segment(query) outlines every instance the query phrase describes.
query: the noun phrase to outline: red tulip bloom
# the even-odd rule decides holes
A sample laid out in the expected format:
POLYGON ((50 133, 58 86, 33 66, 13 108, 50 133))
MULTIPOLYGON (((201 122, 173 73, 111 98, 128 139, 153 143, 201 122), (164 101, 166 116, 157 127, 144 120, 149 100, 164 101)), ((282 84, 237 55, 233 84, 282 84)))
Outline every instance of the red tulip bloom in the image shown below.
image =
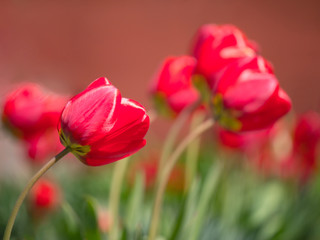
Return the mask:
MULTIPOLYGON (((17 136, 24 138, 28 138, 36 133, 41 132, 45 129, 52 126, 50 120, 46 114, 45 115, 47 101, 46 103, 47 96, 39 85, 28 83, 21 86, 14 91, 7 95, 6 99, 5 99, 2 117, 2 120, 5 126, 13 133, 17 136)), ((56 125, 58 121, 58 117, 56 123, 56 125)), ((61 112, 62 106, 60 112, 61 112)))
POLYGON ((59 96, 48 92, 41 88, 39 85, 31 83, 27 83, 22 85, 12 92, 7 95, 4 102, 2 117, 3 124, 8 130, 25 143, 28 155, 29 158, 38 162, 46 159, 51 154, 56 154, 58 149, 62 146, 59 141, 59 137, 55 134, 61 112, 64 106, 67 101, 65 97, 59 96))
MULTIPOLYGON (((130 174, 128 177, 129 183, 134 183, 136 177, 138 173, 142 174, 144 178, 144 182, 146 190, 148 190, 152 189, 155 185, 157 177, 159 166, 159 164, 158 157, 154 156, 151 156, 151 158, 141 161, 136 162, 131 168, 130 174)), ((185 178, 185 171, 183 166, 181 165, 176 165, 172 170, 168 180, 167 189, 173 191, 179 191, 183 190, 184 186, 185 178)))
POLYGON ((229 64, 241 58, 246 57, 255 56, 256 52, 256 45, 250 42, 247 38, 238 28, 232 25, 221 25, 209 24, 201 27, 198 31, 195 37, 194 41, 193 52, 193 56, 198 60, 197 65, 196 72, 202 75, 206 78, 212 80, 215 74, 221 70, 229 64))
POLYGON ((261 57, 256 57, 252 58, 245 58, 231 64, 224 70, 213 89, 213 109, 214 115, 218 122, 225 128, 232 131, 242 131, 263 129, 269 127, 290 110, 291 106, 291 102, 288 96, 279 86, 278 81, 272 72, 270 65, 261 57))
POLYGON ((257 149, 268 141, 271 129, 254 131, 244 132, 237 133, 237 132, 228 131, 224 129, 218 127, 217 132, 218 140, 222 145, 232 149, 239 150, 246 152, 253 150, 257 150, 257 149))
POLYGON ((55 126, 55 128, 50 128, 46 131, 42 133, 30 137, 24 141, 28 157, 32 160, 33 164, 34 163, 44 164, 42 163, 47 160, 48 156, 57 154, 58 152, 62 151, 64 147, 63 146, 60 142, 59 139, 59 135, 57 131, 55 126))
POLYGON ((60 201, 60 195, 61 195, 59 187, 53 182, 46 179, 39 179, 35 184, 32 189, 30 193, 29 201, 30 203, 31 209, 35 215, 38 215, 46 211, 54 210, 58 205, 60 201))
POLYGON ((69 148, 72 153, 84 163, 91 166, 98 166, 107 164, 126 157, 136 152, 146 144, 144 137, 148 130, 149 126, 149 118, 144 108, 138 103, 132 100, 126 98, 122 98, 119 90, 112 85, 106 78, 99 78, 88 86, 85 90, 71 99, 66 105, 61 115, 60 123, 58 128, 60 136, 61 142, 65 147, 69 148))
POLYGON ((160 68, 153 81, 150 91, 156 103, 160 104, 159 108, 163 108, 164 103, 170 109, 164 109, 171 111, 171 114, 176 114, 178 113, 187 106, 195 102, 199 98, 199 94, 195 88, 192 84, 192 76, 194 72, 196 64, 196 60, 192 57, 188 56, 181 56, 179 57, 170 57, 165 60, 160 68))
POLYGON ((315 112, 308 112, 300 117, 297 122, 294 130, 293 143, 293 148, 292 153, 287 160, 283 161, 282 168, 282 174, 286 176, 290 176, 299 177, 303 181, 307 180, 316 169, 317 167, 318 148, 320 137, 320 115, 315 112))

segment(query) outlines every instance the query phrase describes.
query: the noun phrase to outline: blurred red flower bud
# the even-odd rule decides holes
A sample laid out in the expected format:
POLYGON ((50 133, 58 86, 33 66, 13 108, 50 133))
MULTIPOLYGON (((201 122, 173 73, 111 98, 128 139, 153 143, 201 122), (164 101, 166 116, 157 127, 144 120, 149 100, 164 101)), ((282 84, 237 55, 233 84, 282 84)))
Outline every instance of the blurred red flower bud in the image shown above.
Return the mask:
POLYGON ((57 131, 55 126, 55 128, 50 128, 42 133, 33 136, 26 139, 25 140, 25 145, 27 152, 27 154, 32 161, 33 163, 42 164, 43 164, 43 161, 47 160, 47 157, 53 154, 55 154, 63 150, 64 146, 60 143, 59 139, 59 135, 57 131))
POLYGON ((271 129, 252 131, 245 132, 241 132, 239 133, 226 130, 219 127, 219 128, 216 129, 218 139, 221 144, 229 148, 246 152, 253 150, 257 150, 257 149, 268 141, 271 129))
POLYGON ((62 146, 59 141, 58 135, 56 134, 56 130, 61 112, 67 100, 66 98, 46 91, 36 84, 32 83, 25 83, 6 96, 4 103, 2 117, 2 121, 5 127, 15 136, 24 141, 29 158, 33 161, 40 162, 47 158, 51 154, 55 154, 62 146))
POLYGON ((316 112, 311 112, 311 111, 304 114, 298 119, 294 132, 293 142, 293 146, 296 151, 305 152, 310 150, 314 150, 319 142, 320 136, 320 115, 316 112))
POLYGON ((34 217, 38 218, 43 216, 51 211, 55 210, 58 206, 61 200, 61 194, 59 186, 55 183, 54 182, 47 179, 41 179, 37 181, 33 187, 30 192, 29 199, 29 204, 31 212, 34 217))
POLYGON ((112 218, 112 216, 108 209, 100 207, 98 210, 97 217, 98 226, 101 232, 106 233, 111 229, 113 223, 112 218))
MULTIPOLYGON (((157 177, 159 166, 159 164, 158 157, 154 156, 149 157, 151 158, 141 161, 135 162, 131 169, 130 173, 128 177, 129 183, 134 183, 135 179, 138 173, 141 173, 144 178, 144 182, 146 190, 148 190, 152 189, 155 185, 157 177)), ((173 169, 169 177, 168 183, 167 185, 167 189, 171 191, 182 191, 184 188, 185 178, 185 174, 184 167, 181 166, 183 165, 176 165, 173 169)))
POLYGON ((27 138, 45 130, 50 127, 56 127, 62 110, 66 100, 63 98, 56 96, 51 93, 46 93, 39 85, 31 83, 27 83, 22 85, 12 92, 8 94, 4 102, 4 106, 2 116, 2 120, 5 126, 13 133, 17 136, 23 138, 27 138))
POLYGON ((192 77, 196 65, 196 61, 193 57, 187 56, 180 56, 178 57, 168 57, 163 63, 153 80, 150 91, 153 97, 156 104, 157 110, 161 111, 167 115, 173 115, 178 113, 187 106, 195 102, 199 97, 199 95, 196 89, 192 84, 192 77))
POLYGON ((297 177, 304 182, 313 174, 317 167, 318 148, 320 137, 320 115, 315 112, 307 112, 301 116, 297 121, 295 126, 293 138, 293 147, 291 155, 284 161, 282 163, 282 175, 286 177, 297 177))
POLYGON ((146 144, 144 137, 148 130, 149 126, 149 118, 144 108, 138 103, 130 99, 122 98, 119 90, 112 85, 106 78, 99 78, 93 82, 82 92, 71 99, 66 105, 61 115, 60 123, 58 128, 61 142, 65 147, 69 148, 72 153, 85 164, 92 166, 98 166, 107 164, 126 157, 136 152, 146 144))
POLYGON ((213 89, 213 100, 212 98, 214 116, 223 127, 231 131, 238 131, 257 130, 269 127, 273 124, 281 117, 287 113, 291 108, 291 102, 288 96, 279 86, 278 80, 273 74, 269 63, 261 57, 256 57, 252 58, 244 58, 231 64, 224 70, 213 89))
POLYGON ((232 25, 222 25, 208 24, 201 27, 196 34, 194 41, 193 48, 192 52, 197 61, 196 73, 203 75, 207 79, 213 79, 215 74, 234 61, 239 59, 245 57, 255 56, 257 50, 256 44, 250 42, 244 34, 236 27, 232 25))

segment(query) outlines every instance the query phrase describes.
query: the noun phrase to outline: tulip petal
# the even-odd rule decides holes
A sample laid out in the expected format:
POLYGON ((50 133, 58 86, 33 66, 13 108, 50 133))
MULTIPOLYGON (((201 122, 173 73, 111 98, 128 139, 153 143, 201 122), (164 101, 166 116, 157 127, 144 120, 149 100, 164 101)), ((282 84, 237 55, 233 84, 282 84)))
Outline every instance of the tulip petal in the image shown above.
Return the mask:
POLYGON ((238 83, 235 86, 229 87, 223 98, 224 100, 224 104, 226 108, 231 108, 238 111, 247 112, 252 112, 256 111, 263 106, 268 99, 273 95, 275 91, 278 91, 279 85, 276 78, 270 74, 261 74, 255 73, 257 74, 251 74, 247 77, 247 81, 238 83))
POLYGON ((198 98, 199 100, 199 94, 195 89, 191 88, 183 90, 182 90, 173 95, 169 97, 168 98, 168 103, 171 108, 176 112, 180 112, 187 106, 197 101, 198 98))
POLYGON ((86 89, 86 91, 96 88, 102 87, 105 86, 109 86, 111 85, 110 81, 106 78, 105 77, 101 77, 97 79, 90 84, 86 89))
POLYGON ((111 130, 117 119, 117 113, 118 109, 116 105, 120 105, 121 101, 120 91, 111 85, 110 86, 106 86, 88 89, 71 99, 67 104, 61 116, 61 127, 65 133, 79 144, 84 145, 91 145, 89 144, 105 137, 103 136, 111 130))
POLYGON ((86 164, 92 166, 99 166, 111 163, 129 156, 136 152, 140 149, 145 146, 146 142, 146 140, 142 139, 143 140, 129 141, 125 141, 121 142, 117 141, 114 141, 99 149, 97 148, 92 149, 90 153, 82 159, 81 160, 86 164))
POLYGON ((275 123, 278 119, 288 113, 291 108, 291 101, 287 94, 280 88, 259 110, 254 113, 249 114, 245 114, 239 118, 242 124, 242 130, 244 131, 249 130, 260 129, 268 127, 275 123))
POLYGON ((99 148, 104 145, 105 142, 116 142, 121 141, 119 142, 131 140, 142 139, 145 135, 149 127, 149 118, 146 114, 145 110, 140 104, 135 101, 130 99, 122 98, 121 102, 121 106, 117 107, 119 108, 116 122, 107 134, 101 139, 94 144, 99 148))

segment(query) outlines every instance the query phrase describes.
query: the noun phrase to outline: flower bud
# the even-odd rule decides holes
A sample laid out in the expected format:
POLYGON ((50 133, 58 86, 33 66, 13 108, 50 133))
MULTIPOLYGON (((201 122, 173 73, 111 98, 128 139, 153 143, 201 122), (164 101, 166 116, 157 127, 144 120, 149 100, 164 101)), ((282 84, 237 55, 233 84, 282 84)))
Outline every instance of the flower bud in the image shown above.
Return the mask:
POLYGON ((29 208, 34 218, 39 219, 57 208, 61 200, 61 195, 60 188, 54 182, 47 179, 41 179, 37 181, 33 187, 30 192, 29 199, 29 208))
POLYGON ((255 44, 249 41, 245 35, 236 27, 232 25, 222 25, 208 24, 201 27, 198 31, 194 39, 193 52, 192 50, 193 55, 197 60, 196 73, 203 75, 205 78, 213 80, 215 74, 221 70, 229 64, 239 59, 246 57, 251 57, 255 56, 257 50, 255 44))
POLYGON ((56 130, 62 109, 67 101, 66 98, 46 91, 36 84, 32 83, 24 83, 6 96, 4 103, 2 117, 2 121, 5 127, 15 136, 24 142, 28 157, 34 162, 41 162, 48 158, 48 156, 55 154, 61 149, 61 145, 56 130))
POLYGON ((170 57, 165 60, 153 80, 152 85, 150 91, 154 100, 156 104, 157 110, 167 115, 173 115, 177 114, 183 110, 187 106, 195 102, 199 97, 199 95, 196 89, 192 84, 192 77, 196 65, 196 61, 193 57, 187 56, 181 56, 177 57, 170 57))
POLYGON ((216 83, 213 89, 213 94, 212 103, 214 116, 221 126, 231 131, 242 131, 263 129, 268 127, 275 123, 278 119, 287 113, 291 107, 291 102, 288 96, 279 86, 278 81, 272 72, 270 64, 261 57, 255 57, 253 58, 245 58, 231 64, 226 68, 216 83))
POLYGON ((144 137, 148 130, 149 126, 149 118, 144 108, 138 103, 130 99, 122 98, 119 90, 112 85, 106 78, 99 78, 88 86, 85 90, 72 98, 66 105, 61 115, 60 123, 58 127, 61 143, 66 147, 79 159, 84 163, 91 166, 98 166, 107 164, 131 155, 143 147, 146 143, 144 137))

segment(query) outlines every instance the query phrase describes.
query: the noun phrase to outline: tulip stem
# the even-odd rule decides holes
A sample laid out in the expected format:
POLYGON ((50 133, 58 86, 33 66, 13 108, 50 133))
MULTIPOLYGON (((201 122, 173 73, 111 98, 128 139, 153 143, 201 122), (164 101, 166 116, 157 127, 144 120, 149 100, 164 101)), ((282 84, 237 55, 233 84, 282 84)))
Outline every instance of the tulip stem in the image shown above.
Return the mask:
POLYGON ((119 213, 118 215, 120 198, 122 184, 130 157, 127 158, 122 160, 116 163, 115 164, 114 170, 112 178, 111 185, 109 200, 109 208, 111 212, 112 222, 112 224, 110 234, 110 239, 112 240, 116 240, 120 238, 118 237, 119 231, 119 224, 118 226, 119 218, 119 213))
MULTIPOLYGON (((186 154, 186 166, 185 170, 186 174, 186 178, 185 187, 184 185, 185 192, 187 192, 191 186, 193 180, 196 174, 197 166, 197 161, 199 152, 200 144, 200 136, 193 141, 193 144, 191 144, 187 147, 186 154)), ((191 132, 204 120, 205 116, 202 112, 197 113, 199 114, 194 114, 194 115, 191 122, 190 131, 191 132)))
POLYGON ((168 158, 171 151, 173 147, 175 141, 179 133, 192 112, 200 105, 201 101, 200 99, 188 106, 183 109, 176 119, 169 131, 165 141, 164 144, 163 149, 160 160, 159 167, 160 173, 165 161, 168 158))
POLYGON ((180 156, 183 152, 193 140, 197 139, 201 134, 212 127, 214 123, 214 119, 208 119, 192 131, 178 146, 172 154, 171 154, 162 170, 160 170, 160 175, 158 183, 157 181, 156 195, 155 202, 153 207, 152 216, 149 232, 148 240, 154 240, 156 236, 157 232, 158 224, 160 216, 164 192, 171 172, 173 168, 180 156))
POLYGON ((4 233, 4 237, 3 240, 10 240, 11 233, 16 217, 21 206, 25 198, 31 189, 32 187, 42 175, 46 172, 57 162, 63 157, 70 152, 69 148, 66 148, 60 152, 38 171, 29 181, 19 196, 16 202, 9 219, 4 233))

